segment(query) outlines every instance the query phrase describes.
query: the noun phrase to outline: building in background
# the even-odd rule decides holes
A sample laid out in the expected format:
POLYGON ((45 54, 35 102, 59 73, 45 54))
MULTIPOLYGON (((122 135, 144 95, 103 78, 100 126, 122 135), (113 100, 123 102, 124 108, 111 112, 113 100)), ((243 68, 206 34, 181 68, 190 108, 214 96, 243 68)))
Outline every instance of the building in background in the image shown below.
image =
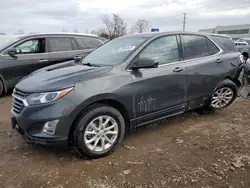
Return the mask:
POLYGON ((210 33, 223 34, 231 36, 232 39, 235 40, 242 38, 250 38, 250 24, 244 24, 246 25, 241 25, 223 26, 218 26, 214 28, 208 29, 204 29, 198 30, 201 32, 206 32, 210 33))

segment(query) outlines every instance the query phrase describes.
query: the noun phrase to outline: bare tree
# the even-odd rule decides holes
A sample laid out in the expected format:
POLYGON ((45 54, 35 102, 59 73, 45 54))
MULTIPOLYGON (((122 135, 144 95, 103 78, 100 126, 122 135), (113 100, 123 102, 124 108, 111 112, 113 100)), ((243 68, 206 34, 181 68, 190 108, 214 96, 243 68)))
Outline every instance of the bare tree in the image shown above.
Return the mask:
POLYGON ((91 34, 98 35, 96 36, 102 37, 108 39, 109 37, 108 33, 107 33, 106 29, 102 28, 98 29, 96 32, 96 30, 92 30, 91 33, 91 34))
POLYGON ((149 31, 150 27, 149 22, 145 20, 141 19, 138 19, 134 25, 133 25, 131 29, 133 33, 136 32, 140 33, 149 31))
POLYGON ((112 20, 108 15, 104 15, 102 18, 102 20, 106 27, 107 33, 108 34, 110 39, 112 39, 121 36, 125 35, 127 30, 127 25, 117 14, 113 14, 112 20))
POLYGON ((107 32, 110 38, 111 38, 111 37, 113 34, 113 24, 108 15, 104 15, 102 18, 102 20, 106 27, 107 31, 107 32))
POLYGON ((121 36, 126 35, 127 29, 127 25, 119 16, 119 15, 114 14, 113 16, 113 20, 114 26, 113 24, 114 30, 114 37, 118 37, 121 36))

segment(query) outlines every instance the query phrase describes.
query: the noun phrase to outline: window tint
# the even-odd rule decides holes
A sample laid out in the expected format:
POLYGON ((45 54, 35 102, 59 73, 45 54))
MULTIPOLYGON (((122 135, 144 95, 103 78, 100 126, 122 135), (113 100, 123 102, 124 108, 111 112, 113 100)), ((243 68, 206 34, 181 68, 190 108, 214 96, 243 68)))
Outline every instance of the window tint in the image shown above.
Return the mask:
POLYGON ((16 46, 15 47, 18 55, 19 54, 26 54, 41 53, 45 53, 45 39, 34 39, 30 40, 16 46))
POLYGON ((56 38, 50 38, 49 41, 50 39, 50 44, 51 52, 69 51, 74 50, 72 49, 72 45, 70 39, 71 38, 58 37, 54 37, 56 38))
POLYGON ((104 43, 101 40, 93 38, 81 37, 80 37, 76 38, 76 39, 81 49, 91 49, 96 48, 102 45, 104 43))
POLYGON ((78 50, 78 47, 74 39, 71 39, 72 46, 73 50, 78 50))
POLYGON ((208 48, 209 48, 210 55, 213 55, 219 52, 219 49, 217 47, 211 40, 207 39, 208 48))
POLYGON ((202 36, 188 35, 183 35, 183 39, 184 55, 184 59, 186 60, 196 58, 204 57, 209 55, 208 44, 207 46, 206 38, 202 36))
POLYGON ((176 36, 168 36, 166 37, 162 37, 157 39, 152 42, 140 53, 139 58, 146 58, 155 60, 155 62, 159 62, 159 64, 165 64, 179 61, 179 52, 178 45, 177 41, 176 36))
POLYGON ((227 37, 214 36, 211 38, 213 38, 218 41, 218 42, 222 44, 228 49, 232 51, 237 51, 236 47, 234 43, 231 39, 227 37))

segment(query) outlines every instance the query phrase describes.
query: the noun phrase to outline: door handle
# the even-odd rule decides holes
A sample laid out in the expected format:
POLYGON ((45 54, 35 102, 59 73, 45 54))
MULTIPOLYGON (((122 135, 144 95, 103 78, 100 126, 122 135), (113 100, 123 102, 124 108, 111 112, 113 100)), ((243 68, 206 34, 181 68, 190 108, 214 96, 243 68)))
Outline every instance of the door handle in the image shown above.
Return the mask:
POLYGON ((47 62, 49 61, 45 59, 40 59, 38 62, 40 63, 47 62))
POLYGON ((177 67, 172 71, 175 72, 180 72, 184 70, 184 68, 178 67, 177 67))
POLYGON ((220 59, 218 59, 214 62, 217 63, 221 63, 223 61, 220 59))

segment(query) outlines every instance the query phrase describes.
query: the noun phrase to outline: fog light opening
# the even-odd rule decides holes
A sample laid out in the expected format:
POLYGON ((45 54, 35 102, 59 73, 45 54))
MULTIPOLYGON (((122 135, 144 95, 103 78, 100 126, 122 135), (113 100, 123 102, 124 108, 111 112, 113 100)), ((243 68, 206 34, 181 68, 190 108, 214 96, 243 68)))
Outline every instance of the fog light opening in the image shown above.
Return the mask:
POLYGON ((51 135, 54 135, 56 128, 57 124, 59 120, 54 120, 52 121, 46 122, 43 127, 43 132, 51 135))

